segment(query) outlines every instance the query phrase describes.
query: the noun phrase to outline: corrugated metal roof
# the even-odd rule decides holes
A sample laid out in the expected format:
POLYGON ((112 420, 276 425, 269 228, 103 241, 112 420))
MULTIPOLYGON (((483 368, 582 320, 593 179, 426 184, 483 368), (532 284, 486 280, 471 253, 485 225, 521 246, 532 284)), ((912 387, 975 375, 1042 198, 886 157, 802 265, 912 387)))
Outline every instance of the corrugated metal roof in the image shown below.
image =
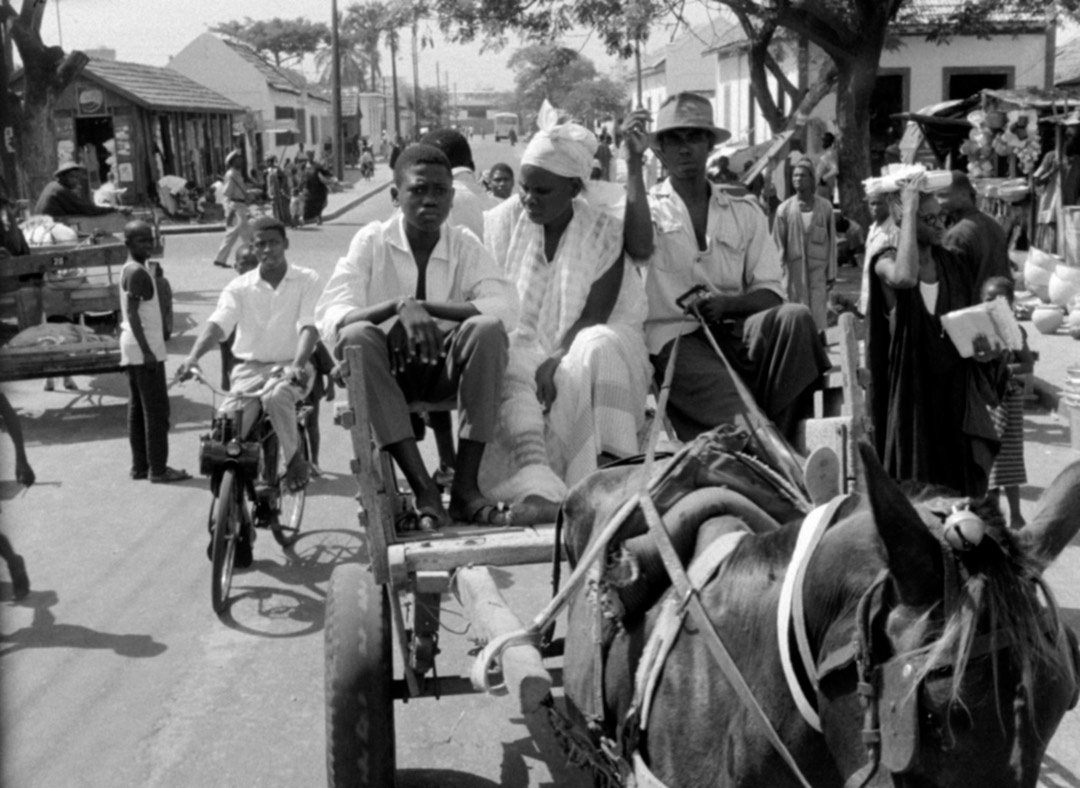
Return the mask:
MULTIPOLYGON (((909 0, 901 9, 893 25, 893 31, 897 33, 918 33, 950 19, 963 10, 969 0, 909 0)), ((1031 4, 1018 0, 982 0, 981 4, 990 8, 986 21, 995 32, 1008 33, 1037 31, 1046 27, 1047 19, 1045 12, 1032 9, 1031 4)))
POLYGON ((269 62, 248 46, 238 42, 222 38, 223 42, 256 68, 263 76, 271 87, 281 91, 299 94, 304 86, 297 84, 287 71, 269 62))
POLYGON ((83 74, 97 79, 137 103, 152 108, 180 110, 216 111, 232 113, 244 112, 244 108, 207 87, 171 69, 120 61, 91 58, 83 74))

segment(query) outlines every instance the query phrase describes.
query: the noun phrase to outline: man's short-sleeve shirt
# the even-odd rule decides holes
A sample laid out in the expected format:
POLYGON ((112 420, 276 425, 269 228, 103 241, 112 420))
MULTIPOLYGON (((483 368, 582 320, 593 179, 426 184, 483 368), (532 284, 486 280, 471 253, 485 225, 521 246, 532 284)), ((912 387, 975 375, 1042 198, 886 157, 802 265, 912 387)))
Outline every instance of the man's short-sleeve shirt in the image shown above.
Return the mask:
POLYGON ((654 233, 654 253, 647 262, 646 285, 649 309, 645 327, 648 350, 654 355, 681 333, 689 333, 699 328, 694 320, 686 317, 676 303, 676 299, 694 286, 703 285, 713 293, 727 295, 744 295, 760 290, 769 290, 785 301, 780 254, 770 235, 766 217, 751 198, 731 195, 713 186, 708 213, 705 250, 699 250, 688 209, 668 180, 650 190, 649 201, 654 233))
POLYGON ((267 363, 290 363, 295 356, 301 331, 305 326, 315 326, 315 306, 321 292, 318 275, 312 270, 290 264, 283 279, 275 289, 263 279, 258 268, 235 278, 222 291, 216 308, 209 320, 221 327, 226 336, 237 330, 232 352, 240 361, 255 361, 267 363))

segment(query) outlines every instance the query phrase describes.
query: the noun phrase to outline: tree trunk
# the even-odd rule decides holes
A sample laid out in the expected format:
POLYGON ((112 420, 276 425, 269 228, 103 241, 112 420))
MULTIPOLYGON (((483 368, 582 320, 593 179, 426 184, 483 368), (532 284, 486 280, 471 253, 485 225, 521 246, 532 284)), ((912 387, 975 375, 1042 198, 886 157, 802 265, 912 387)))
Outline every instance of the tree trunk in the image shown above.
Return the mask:
POLYGON ((55 99, 50 92, 45 92, 38 101, 31 103, 28 98, 24 103, 19 132, 17 164, 19 182, 23 196, 34 201, 51 179, 57 165, 57 140, 53 118, 55 99))
POLYGON ((847 62, 838 65, 839 73, 837 88, 838 159, 842 164, 839 175, 840 206, 844 215, 857 221, 864 227, 869 226, 869 214, 861 181, 870 175, 870 102, 874 87, 879 53, 854 54, 847 62))

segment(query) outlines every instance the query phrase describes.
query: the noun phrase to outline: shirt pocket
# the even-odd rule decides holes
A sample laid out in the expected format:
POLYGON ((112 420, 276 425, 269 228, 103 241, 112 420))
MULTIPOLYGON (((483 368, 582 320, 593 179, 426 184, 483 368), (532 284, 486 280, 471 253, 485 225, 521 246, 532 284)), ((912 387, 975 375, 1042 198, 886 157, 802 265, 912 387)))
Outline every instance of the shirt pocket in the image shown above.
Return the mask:
POLYGON ((654 251, 650 266, 658 270, 686 273, 689 269, 687 263, 688 259, 693 259, 696 252, 694 243, 680 222, 668 219, 656 219, 653 223, 655 235, 654 242, 654 251))
POLYGON ((826 228, 822 225, 815 225, 811 227, 809 238, 810 244, 817 247, 823 247, 827 245, 828 239, 828 233, 826 228))

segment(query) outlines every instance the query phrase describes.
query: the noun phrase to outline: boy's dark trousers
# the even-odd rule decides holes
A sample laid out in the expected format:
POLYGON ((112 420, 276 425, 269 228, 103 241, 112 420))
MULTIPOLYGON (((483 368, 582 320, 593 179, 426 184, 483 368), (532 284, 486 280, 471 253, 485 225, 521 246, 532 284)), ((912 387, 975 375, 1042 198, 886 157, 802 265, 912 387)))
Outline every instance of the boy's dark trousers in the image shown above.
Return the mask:
POLYGON ((132 456, 131 474, 138 475, 146 473, 157 476, 166 472, 168 457, 168 434, 170 411, 164 360, 160 360, 153 364, 131 365, 126 367, 129 385, 128 427, 132 456))

